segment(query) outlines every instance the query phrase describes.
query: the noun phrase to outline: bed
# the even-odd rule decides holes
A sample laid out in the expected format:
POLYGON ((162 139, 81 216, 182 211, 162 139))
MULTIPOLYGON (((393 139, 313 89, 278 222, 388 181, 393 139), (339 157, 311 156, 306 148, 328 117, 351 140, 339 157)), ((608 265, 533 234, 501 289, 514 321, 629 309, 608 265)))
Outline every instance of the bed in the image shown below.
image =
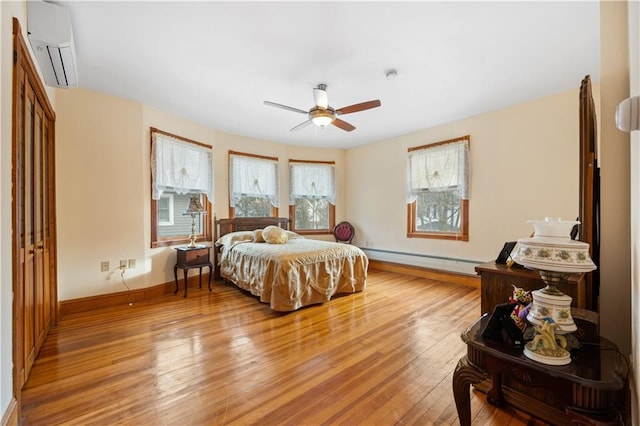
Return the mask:
POLYGON ((228 281, 258 297, 261 302, 269 304, 274 311, 292 311, 308 305, 323 303, 330 300, 334 295, 361 292, 366 286, 368 259, 362 250, 352 245, 311 239, 303 237, 289 230, 290 220, 286 218, 268 217, 259 218, 215 219, 214 238, 214 273, 216 278, 228 281), (263 235, 270 237, 267 242, 258 242, 263 235), (273 235, 278 235, 279 241, 274 241, 273 235))

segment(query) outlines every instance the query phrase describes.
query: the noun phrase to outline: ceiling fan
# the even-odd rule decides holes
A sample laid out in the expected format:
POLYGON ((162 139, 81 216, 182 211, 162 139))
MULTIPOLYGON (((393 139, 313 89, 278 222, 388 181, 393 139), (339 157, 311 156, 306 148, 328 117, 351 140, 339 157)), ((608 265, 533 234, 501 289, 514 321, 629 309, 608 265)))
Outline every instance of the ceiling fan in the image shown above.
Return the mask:
POLYGON ((346 131, 353 131, 356 127, 347 122, 337 117, 340 115, 348 114, 374 108, 381 106, 380 100, 373 100, 335 109, 328 105, 327 84, 319 84, 313 91, 315 106, 308 111, 285 105, 264 100, 264 104, 307 115, 308 119, 292 128, 291 131, 299 130, 312 123, 320 127, 324 127, 331 124, 346 131))

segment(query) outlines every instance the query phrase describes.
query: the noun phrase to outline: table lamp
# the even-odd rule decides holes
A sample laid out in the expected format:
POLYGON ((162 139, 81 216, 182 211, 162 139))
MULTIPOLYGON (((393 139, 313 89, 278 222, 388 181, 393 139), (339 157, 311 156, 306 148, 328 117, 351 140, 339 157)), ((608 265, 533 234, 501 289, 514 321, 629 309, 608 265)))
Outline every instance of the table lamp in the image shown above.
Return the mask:
POLYGON ((189 236, 190 244, 186 247, 192 248, 196 248, 197 246, 196 242, 197 236, 195 229, 196 222, 196 218, 201 214, 206 214, 206 210, 201 204, 199 195, 195 195, 190 198, 189 205, 182 215, 191 215, 192 220, 191 227, 191 233, 189 236))
MULTIPOLYGON (((555 335, 563 335, 577 330, 571 314, 571 297, 562 293, 557 286, 565 283, 571 275, 589 272, 597 268, 589 256, 589 245, 584 242, 572 240, 570 236, 572 228, 581 222, 575 221, 566 221, 559 218, 548 217, 543 220, 527 221, 534 226, 534 237, 519 239, 514 261, 528 268, 537 270, 546 287, 532 291, 533 302, 526 317, 528 321, 536 326, 539 333, 550 334, 555 342, 555 335)), ((565 349, 556 347, 545 349, 539 344, 547 338, 534 339, 536 345, 526 344, 524 352, 527 357, 546 364, 563 365, 570 362, 570 355, 565 349)))

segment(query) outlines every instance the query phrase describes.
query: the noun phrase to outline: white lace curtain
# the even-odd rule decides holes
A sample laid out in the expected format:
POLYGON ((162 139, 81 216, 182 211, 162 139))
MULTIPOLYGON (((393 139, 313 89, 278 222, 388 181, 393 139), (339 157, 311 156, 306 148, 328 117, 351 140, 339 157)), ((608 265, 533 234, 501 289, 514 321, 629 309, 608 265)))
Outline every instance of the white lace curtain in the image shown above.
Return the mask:
POLYGON ((328 198, 329 202, 335 205, 335 166, 331 164, 292 162, 289 164, 290 176, 290 188, 289 201, 291 205, 294 205, 297 198, 306 197, 317 197, 328 198))
POLYGON ((154 200, 158 200, 167 188, 174 190, 178 195, 193 192, 206 194, 208 201, 213 202, 212 149, 182 140, 157 132, 152 132, 151 164, 152 174, 152 196, 154 200))
POLYGON ((244 197, 268 197, 271 204, 275 207, 279 207, 278 163, 277 160, 268 159, 242 155, 230 154, 229 181, 230 179, 230 201, 231 207, 235 207, 237 203, 244 197))
POLYGON ((466 138, 447 143, 409 152, 408 161, 408 197, 407 202, 411 203, 415 201, 419 193, 425 190, 434 191, 442 191, 454 188, 462 199, 469 199, 469 142, 466 138))

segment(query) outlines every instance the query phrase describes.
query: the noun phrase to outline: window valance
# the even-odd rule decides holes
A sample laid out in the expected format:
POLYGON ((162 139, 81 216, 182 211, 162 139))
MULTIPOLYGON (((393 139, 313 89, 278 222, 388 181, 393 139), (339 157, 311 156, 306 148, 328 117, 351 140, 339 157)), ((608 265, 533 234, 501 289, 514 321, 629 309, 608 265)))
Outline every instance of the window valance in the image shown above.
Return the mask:
POLYGON ((289 181, 290 185, 289 204, 294 205, 297 198, 310 197, 327 198, 331 204, 335 204, 335 165, 327 163, 317 163, 289 162, 290 177, 289 181))
POLYGON ((446 143, 429 146, 409 152, 408 159, 408 203, 415 202, 418 193, 425 191, 448 191, 454 189, 462 199, 469 199, 469 142, 467 137, 446 143))
POLYGON ((169 188, 180 194, 185 194, 191 192, 202 193, 206 195, 210 202, 213 202, 213 179, 212 166, 213 154, 211 148, 181 140, 159 132, 152 131, 151 165, 152 173, 152 196, 154 200, 158 200, 165 189, 169 188))
POLYGON ((230 154, 229 178, 230 184, 230 203, 231 207, 235 207, 237 202, 243 197, 268 197, 271 204, 275 207, 279 206, 278 162, 274 159, 234 154, 230 154))

